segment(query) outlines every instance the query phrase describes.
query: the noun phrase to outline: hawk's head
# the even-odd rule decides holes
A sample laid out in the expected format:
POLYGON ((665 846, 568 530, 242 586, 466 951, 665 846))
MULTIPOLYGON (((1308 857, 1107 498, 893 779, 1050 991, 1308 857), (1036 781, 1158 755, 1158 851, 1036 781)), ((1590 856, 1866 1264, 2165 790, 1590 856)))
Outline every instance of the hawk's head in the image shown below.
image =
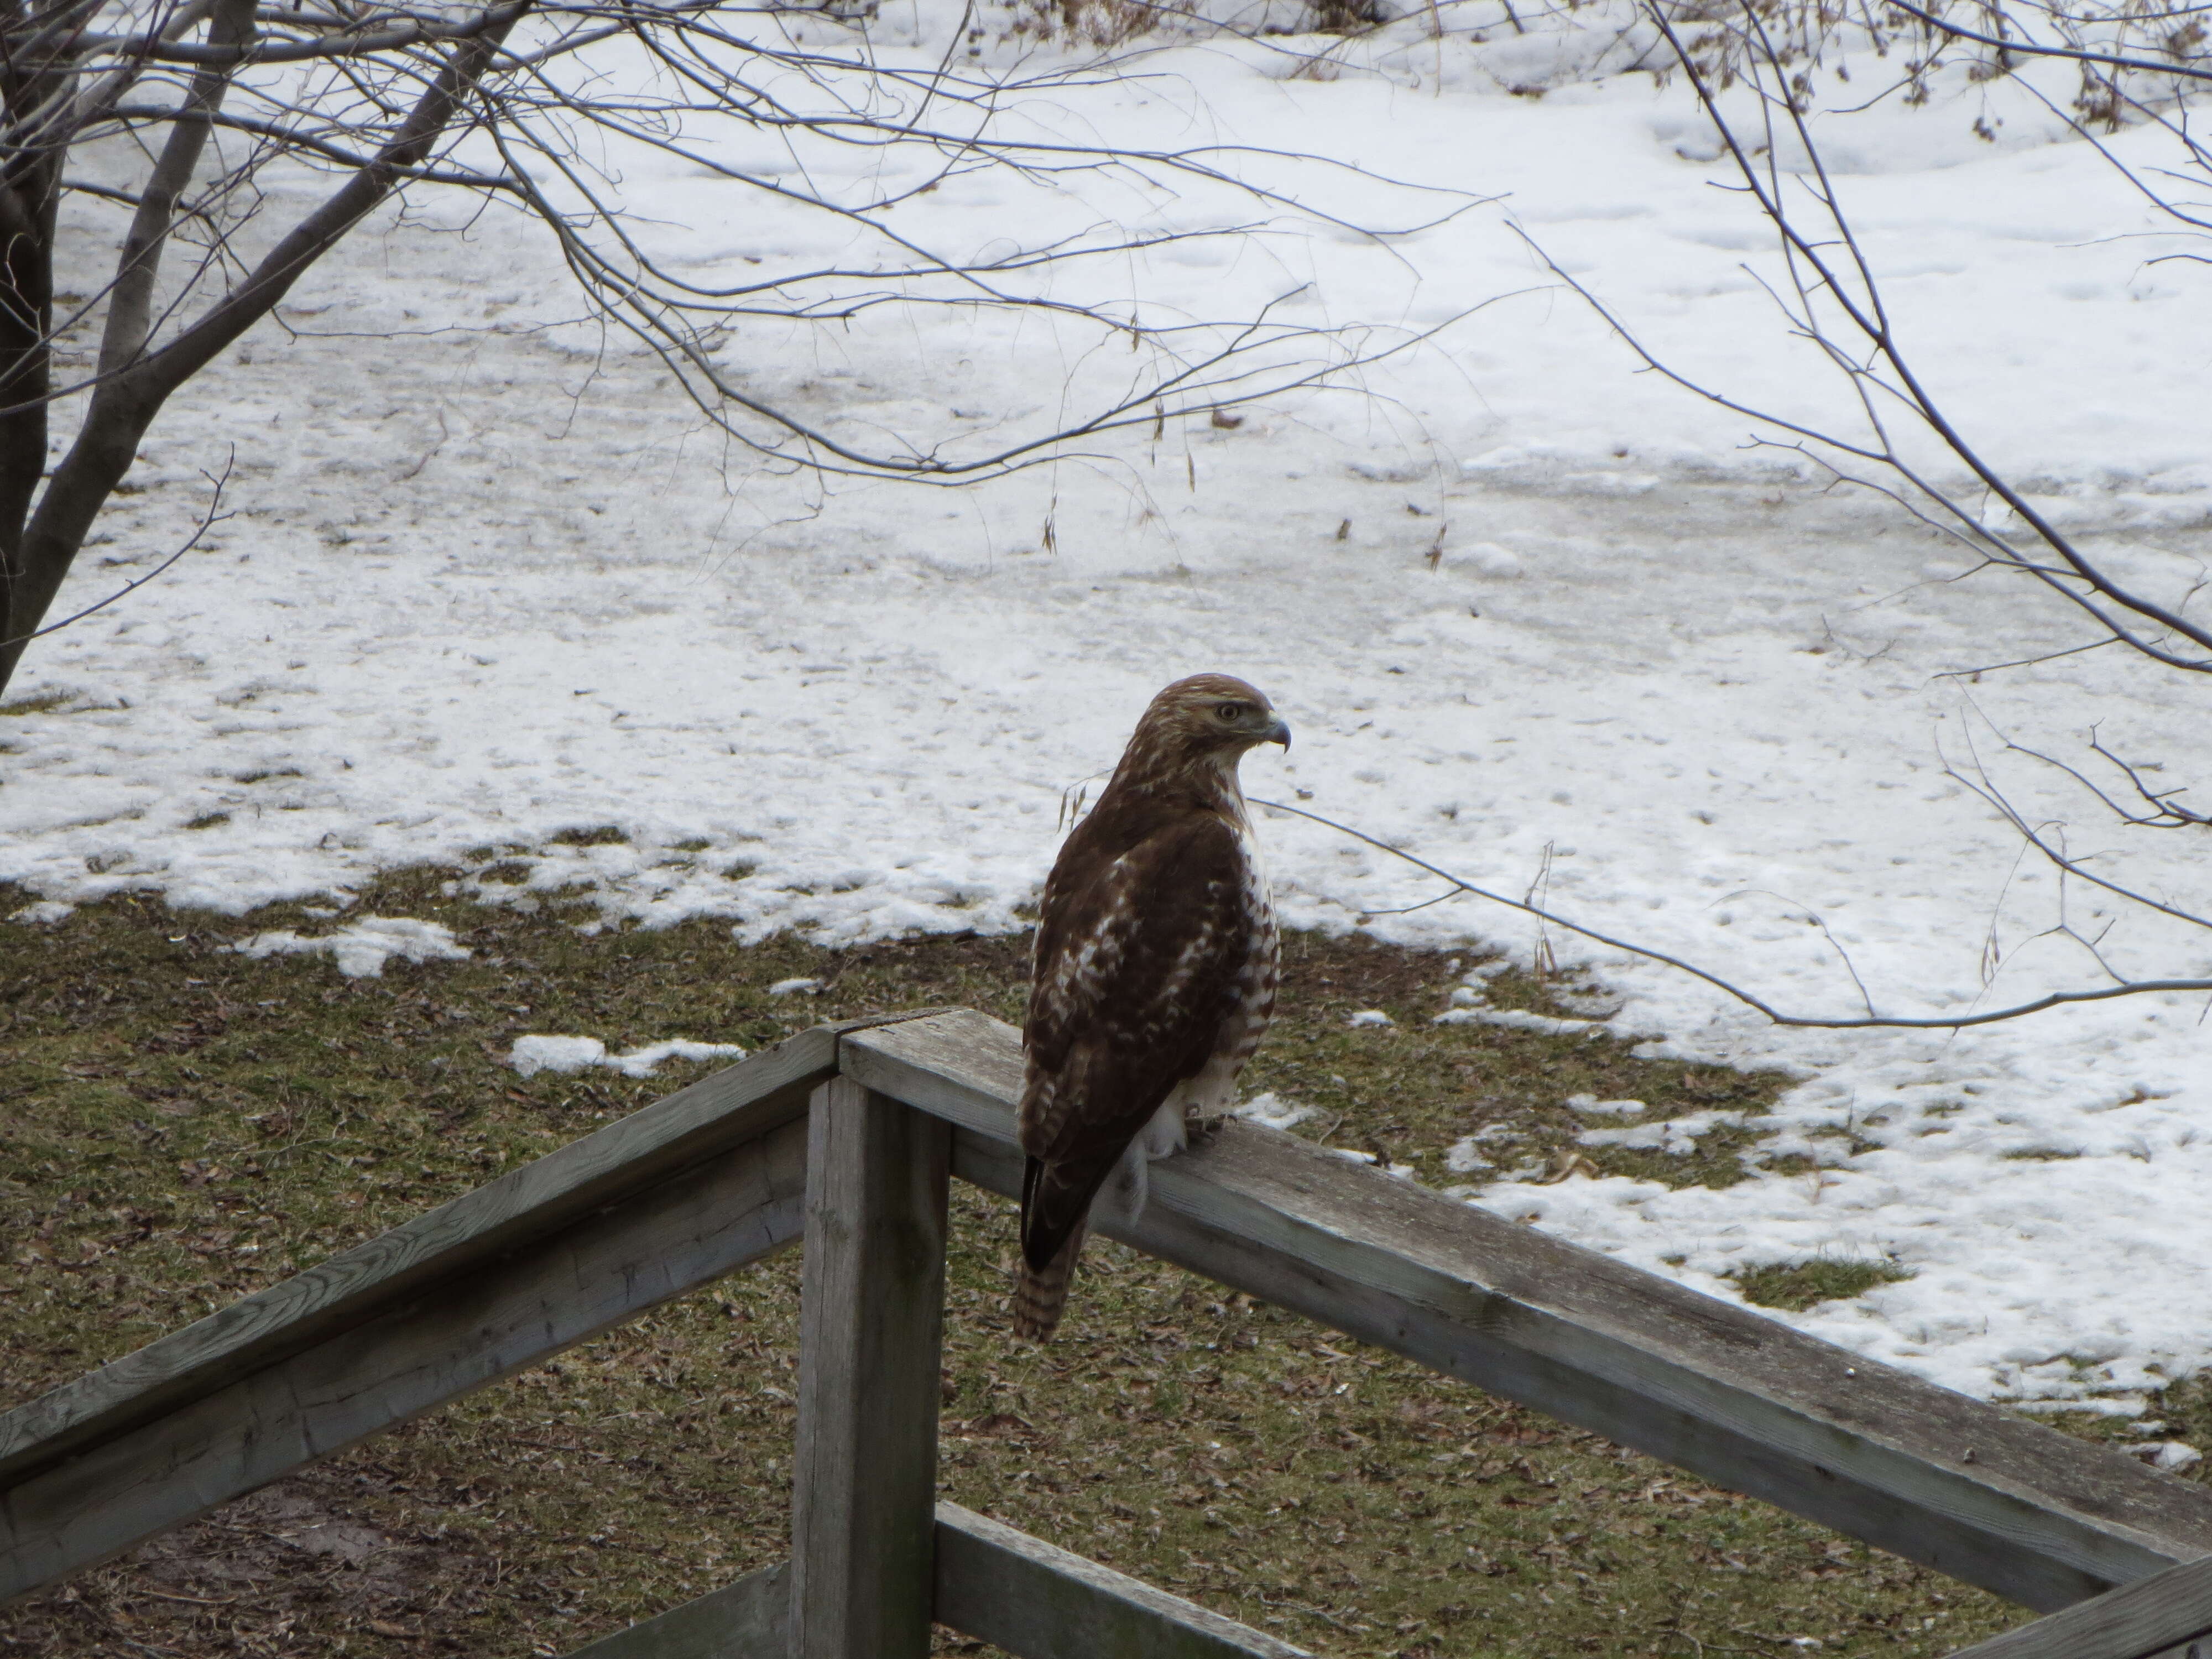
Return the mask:
POLYGON ((1249 683, 1225 674, 1206 673, 1186 678, 1166 687, 1153 698, 1133 735, 1126 761, 1145 773, 1179 773, 1199 768, 1231 772, 1249 748, 1269 742, 1290 746, 1291 732, 1264 695, 1249 683))

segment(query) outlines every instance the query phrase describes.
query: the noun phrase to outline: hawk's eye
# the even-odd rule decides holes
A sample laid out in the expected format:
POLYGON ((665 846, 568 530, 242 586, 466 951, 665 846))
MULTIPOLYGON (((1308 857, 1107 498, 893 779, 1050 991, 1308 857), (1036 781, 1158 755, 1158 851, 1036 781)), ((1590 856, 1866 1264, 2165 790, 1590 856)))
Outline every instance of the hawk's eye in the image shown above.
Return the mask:
POLYGON ((1241 718, 1244 712, 1243 705, 1232 702, 1219 703, 1215 711, 1218 718, 1225 722, 1232 723, 1241 718))

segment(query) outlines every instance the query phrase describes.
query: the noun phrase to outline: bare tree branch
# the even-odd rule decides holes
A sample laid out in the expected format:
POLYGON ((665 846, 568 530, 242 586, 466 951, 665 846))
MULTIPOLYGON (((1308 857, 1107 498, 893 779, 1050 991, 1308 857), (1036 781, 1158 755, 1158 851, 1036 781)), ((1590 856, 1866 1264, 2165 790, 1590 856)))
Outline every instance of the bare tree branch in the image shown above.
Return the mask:
MULTIPOLYGON (((1909 0, 1882 0, 1882 3, 1950 38, 1992 48, 2014 57, 2039 57, 2093 64, 2147 75, 2212 81, 2212 68, 2198 67, 2182 57, 2159 61, 2065 45, 2043 43, 2019 35, 2000 38, 1956 23, 1946 15, 1915 5, 1909 0)), ((2168 18, 2188 17, 2201 9, 2191 8, 2163 15, 2168 18)))
POLYGON ((1466 894, 1519 911, 1591 940, 1690 975, 1756 1011, 1777 1025, 1838 1030, 1872 1029, 1958 1030, 2020 1018, 2055 1007, 2160 993, 2212 993, 2212 978, 2171 978, 2126 981, 2109 986, 2055 993, 2014 1006, 1960 1015, 1917 1018, 1882 1016, 1836 1017, 1790 1013, 1749 990, 1678 956, 1614 936, 1572 920, 1526 899, 1516 899, 1467 881, 1434 864, 1359 830, 1302 807, 1254 798, 1253 805, 1308 819, 1404 861, 1451 884, 1440 899, 1466 894))
POLYGON ((8 596, 6 643, 0 643, 0 685, 13 669, 104 503, 135 459, 138 441, 173 391, 280 302, 299 276, 334 246, 424 160, 470 97, 496 52, 512 21, 452 47, 435 78, 370 165, 359 170, 276 245, 251 273, 199 319, 165 343, 139 350, 100 380, 76 441, 49 481, 23 535, 8 596))
POLYGON ((899 65, 857 33, 848 47, 784 25, 819 9, 705 0, 49 0, 1 27, 0 122, 0 253, 24 252, 13 336, 0 318, 0 680, 5 684, 93 525, 167 401, 276 303, 367 215, 403 191, 440 188, 516 203, 551 232, 592 322, 626 336, 763 469, 957 485, 1085 453, 1102 437, 1127 427, 1207 415, 1217 404, 1331 387, 1433 335, 1300 325, 1278 300, 1228 317, 1155 315, 1134 301, 1069 297, 1069 274, 1200 237, 1266 234, 1278 215, 1390 240, 1442 222, 1478 200, 1463 191, 1389 185, 1416 209, 1395 226, 1353 225, 1244 174, 1285 161, 1388 185, 1326 159, 1225 144, 1154 149, 1068 140, 1036 119, 1041 97, 1109 84, 1136 72, 1130 59, 1065 60, 1002 70, 961 60, 956 40, 933 62, 899 65), (1002 434, 973 427, 866 436, 794 407, 731 367, 733 331, 756 321, 835 326, 892 307, 1036 314, 1069 331, 1070 356, 1093 367, 1080 401, 1002 434), (810 269, 704 274, 675 256, 627 201, 609 147, 645 146, 755 193, 836 218, 858 239, 854 255, 810 269), (1113 178, 1139 188, 1235 191, 1261 212, 1200 227, 1091 225, 968 251, 939 247, 893 209, 986 169, 1057 190, 1076 179, 1113 178), (52 224, 64 158, 116 136, 140 148, 147 167, 129 188, 78 169, 70 185, 130 207, 132 226, 112 278, 71 277, 68 316, 52 315, 52 224), (710 134, 732 125, 786 137, 794 155, 839 150, 926 158, 927 167, 886 189, 807 169, 786 176, 732 164, 710 134), (261 179, 275 166, 331 175, 331 192, 266 252, 246 250, 272 203, 261 179), (58 386, 49 368, 55 341, 91 323, 102 330, 95 363, 58 386), (46 423, 55 401, 82 395, 83 410, 65 453, 48 473, 46 423), (25 215, 46 231, 7 241, 9 181, 25 215), (1097 374, 1100 347, 1127 343, 1127 374, 1097 374))
MULTIPOLYGON (((1818 292, 1839 309, 1876 359, 1889 365, 1895 385, 1878 380, 1814 323, 1808 309, 1792 320, 1848 374, 1877 437, 1874 446, 1855 445, 1717 396, 1656 362, 1612 316, 1603 314, 1648 363, 1712 400, 1849 454, 1887 465, 1948 514, 1998 561, 2034 576, 2085 611, 2132 648, 2170 667, 2212 673, 2212 626, 2198 624, 2112 579, 1971 445, 1921 381, 1881 305, 1878 286, 1796 100, 1753 80, 1766 118, 1779 110, 1814 171, 1809 191, 1833 239, 1848 254, 1856 283, 1847 283, 1825 252, 1824 241, 1802 228, 1784 199, 1771 131, 1763 168, 1750 155, 1718 106, 1717 91, 1660 5, 1652 3, 1649 14, 1670 45, 1753 198, 1778 234, 1787 257, 1814 272, 1818 292), (1888 439, 1872 398, 1877 390, 1898 400, 2058 558, 2064 574, 2031 562, 1910 465, 1888 439), (2118 619, 2113 607, 2152 623, 2198 647, 2198 653, 2179 653, 2118 619)), ((1742 0, 1745 25, 1763 63, 1779 64, 1755 5, 1742 0)), ((1588 297, 1583 285, 1558 273, 1588 297)))
MULTIPOLYGON (((493 33, 502 35, 533 8, 534 0, 511 0, 509 4, 485 9, 462 23, 442 23, 411 17, 394 26, 368 33, 346 23, 302 40, 253 45, 215 40, 201 47, 155 37, 83 36, 76 43, 80 51, 207 68, 235 69, 248 63, 280 64, 374 56, 412 46, 472 41, 493 33)), ((279 25, 295 21, 295 15, 278 11, 266 15, 279 25)))
MULTIPOLYGON (((2035 580, 2098 624, 2098 639, 1967 672, 1973 678, 2119 644, 2161 667, 2193 675, 2212 672, 2212 628, 2185 615, 2197 588, 2172 605, 2160 603, 2087 555, 1970 442, 1919 373, 1883 301, 1881 279, 1843 205, 1809 121, 1810 81, 1789 67, 1811 55, 1808 41, 1778 42, 1760 0, 1736 0, 1729 42, 1686 41, 1664 0, 1646 0, 1646 11, 1701 103, 1745 195, 1773 228, 1784 271, 1778 281, 1754 272, 1793 336, 1817 350, 1850 391, 1859 424, 1842 431, 1745 403, 1667 362, 1581 279, 1558 265, 1525 231, 1522 236, 1560 282, 1579 295, 1651 371, 1781 437, 1754 436, 1817 464, 1836 480, 1877 492, 1974 552, 1977 570, 2002 569, 2035 580), (1959 498, 1905 452, 1897 417, 1928 435, 2027 528, 2024 534, 2000 533, 1980 508, 1959 498), (1741 130, 1720 96, 1733 83, 1754 98, 1755 124, 1741 130)), ((2078 884, 2118 901, 2124 910, 2212 933, 2212 915, 2109 872, 2111 856, 2074 852, 2063 822, 2023 810, 1985 767, 1969 737, 1966 763, 1943 757, 1946 775, 1985 803, 2059 882, 2058 920, 2039 935, 2076 944, 2111 982, 1958 1018, 1905 1019, 1876 1016, 1867 986, 1858 985, 1870 1018, 1850 1020, 1784 1014, 1769 1001, 1693 963, 1546 915, 1559 925, 1692 974, 1782 1024, 1844 1028, 1874 1025, 1950 1029, 2015 1018, 2055 1006, 2160 992, 2212 990, 2212 981, 2186 975, 2145 976, 2122 972, 2103 948, 2111 925, 2087 934, 2069 919, 2069 892, 2078 884)), ((2119 760, 2092 730, 2088 750, 2119 773, 2141 805, 2117 799, 2081 768, 2005 737, 2004 748, 2069 777, 2126 828, 2205 829, 2212 820, 2179 805, 2179 790, 2152 789, 2141 766, 2119 760)), ((2004 0, 1990 0, 1990 31, 1954 30, 1935 9, 1896 6, 1941 33, 2033 56, 2004 0)), ((2028 6, 2065 28, 2141 27, 2148 20, 2123 8, 2071 12, 2028 6)), ((2208 157, 2181 123, 2152 112, 2199 167, 2208 157)), ((2191 217, 2122 167, 2130 184, 2180 219, 2191 217)), ((1983 964, 1985 986, 2004 957, 1993 931, 1983 964)), ((2167 74, 2174 66, 2128 58, 2128 69, 2167 74)), ((1433 866, 1411 860, 1462 890, 1478 891, 1433 866)), ((1531 905, 1485 891, 1480 896, 1528 910, 1531 905)), ((2068 117, 2076 133, 2096 143, 2083 121, 2068 117)), ((1932 59, 1908 65, 1910 76, 1923 76, 1932 59)), ((2201 30, 2176 52, 2201 50, 2201 30)))
POLYGON ((0 645, 20 645, 63 629, 100 611, 157 579, 199 544, 213 527, 233 515, 221 509, 221 502, 235 460, 235 449, 219 476, 208 476, 212 492, 208 507, 204 510, 190 536, 150 571, 130 581, 114 593, 56 623, 50 623, 21 638, 0 641, 0 645))
MULTIPOLYGON (((191 181, 210 131, 210 118, 219 106, 230 81, 228 74, 211 66, 195 76, 184 106, 171 120, 167 142, 140 197, 137 210, 125 238, 111 295, 98 371, 103 377, 116 374, 137 360, 147 341, 161 256, 173 220, 177 202, 191 181)), ((211 40, 244 50, 252 41, 254 0, 218 0, 210 24, 211 40)))

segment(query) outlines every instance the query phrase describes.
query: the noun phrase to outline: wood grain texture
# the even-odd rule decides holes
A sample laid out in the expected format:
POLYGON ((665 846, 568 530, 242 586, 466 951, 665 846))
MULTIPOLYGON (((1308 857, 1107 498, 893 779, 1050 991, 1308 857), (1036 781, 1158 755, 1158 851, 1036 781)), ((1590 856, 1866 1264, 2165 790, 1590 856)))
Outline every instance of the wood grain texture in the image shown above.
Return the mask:
POLYGON ((806 1122, 782 1126, 456 1279, 447 1279, 149 1421, 81 1448, 76 1456, 0 1490, 0 1599, 21 1594, 91 1565, 308 1462, 544 1359, 616 1323, 798 1240, 803 1219, 806 1122))
MULTIPOLYGON (((2060 1607, 2212 1552, 2212 1492, 1854 1355, 1747 1311, 1261 1127, 1231 1121, 1206 1145, 1152 1168, 1152 1198, 1139 1224, 1102 1206, 1098 1230, 1145 1250, 1496 1393, 1512 1398, 2041 1611, 2060 1607)), ((1022 1073, 1018 1032, 965 1011, 844 1037, 839 1062, 845 1074, 956 1123, 955 1173, 1004 1194, 1018 1193, 1022 1166, 1012 1130, 1022 1073)))
POLYGON ((380 1314, 440 1279, 457 1276, 616 1200, 801 1115, 810 1091, 835 1070, 838 1026, 809 1030, 359 1246, 186 1327, 0 1417, 0 1488, 87 1448, 380 1314))
POLYGON ((793 1469, 792 1606, 793 1653, 799 1659, 924 1659, 929 1650, 951 1130, 943 1123, 841 1077, 817 1090, 810 1109, 797 1436, 793 1469))
POLYGON ((935 1615, 937 1621, 1022 1659, 1310 1659, 1304 1650, 949 1502, 937 1505, 935 1615))
POLYGON ((2182 1564, 2064 1609, 1949 1656, 1951 1659, 2212 1659, 2212 1558, 2182 1564))
POLYGON ((789 1564, 779 1561, 733 1583, 593 1642, 568 1656, 566 1659, 788 1659, 791 1651, 789 1564))

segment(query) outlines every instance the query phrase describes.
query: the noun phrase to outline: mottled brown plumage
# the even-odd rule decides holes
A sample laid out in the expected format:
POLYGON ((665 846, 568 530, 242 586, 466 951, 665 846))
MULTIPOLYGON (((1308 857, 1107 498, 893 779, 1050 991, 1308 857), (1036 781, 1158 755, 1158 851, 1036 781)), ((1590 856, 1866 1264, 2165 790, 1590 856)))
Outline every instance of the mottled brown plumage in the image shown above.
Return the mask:
POLYGON ((1278 980, 1278 939, 1269 893, 1237 781, 1238 761, 1255 744, 1290 741, 1289 731, 1259 690, 1228 675, 1202 674, 1175 683, 1152 701, 1099 801, 1064 843, 1043 892, 1024 1042, 1026 1068, 1018 1132, 1027 1158, 1014 1310, 1017 1334, 1042 1341, 1058 1323, 1094 1200, 1118 1166, 1126 1172, 1133 1208, 1144 1203, 1146 1161, 1182 1148, 1185 1114, 1219 1114, 1232 1101, 1235 1080, 1270 1021, 1278 980))

